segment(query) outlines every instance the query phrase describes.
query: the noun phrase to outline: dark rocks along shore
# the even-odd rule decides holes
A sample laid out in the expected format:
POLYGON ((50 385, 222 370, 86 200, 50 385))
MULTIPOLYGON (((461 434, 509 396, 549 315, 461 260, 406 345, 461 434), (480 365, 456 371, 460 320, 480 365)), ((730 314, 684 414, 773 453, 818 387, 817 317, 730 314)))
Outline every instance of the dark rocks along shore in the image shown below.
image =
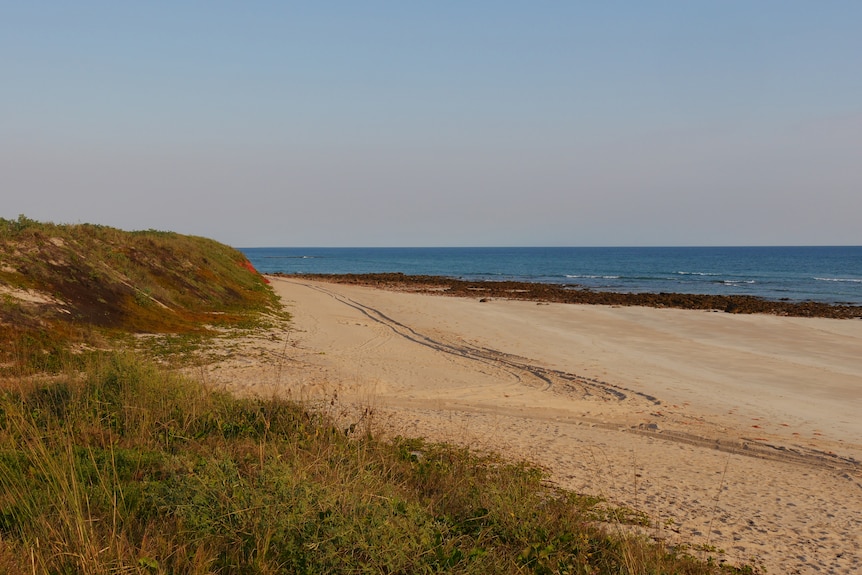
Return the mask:
MULTIPOLYGON (((416 275, 406 275, 402 273, 377 273, 373 274, 305 274, 300 277, 330 282, 368 286, 385 289, 485 299, 495 298, 547 302, 708 310, 744 314, 768 314, 784 316, 833 318, 840 319, 862 318, 862 306, 836 305, 810 301, 802 302, 776 301, 744 295, 718 295, 667 293, 619 293, 595 291, 578 286, 507 281, 471 281, 438 276, 416 275)), ((287 274, 274 274, 291 277, 287 274)))

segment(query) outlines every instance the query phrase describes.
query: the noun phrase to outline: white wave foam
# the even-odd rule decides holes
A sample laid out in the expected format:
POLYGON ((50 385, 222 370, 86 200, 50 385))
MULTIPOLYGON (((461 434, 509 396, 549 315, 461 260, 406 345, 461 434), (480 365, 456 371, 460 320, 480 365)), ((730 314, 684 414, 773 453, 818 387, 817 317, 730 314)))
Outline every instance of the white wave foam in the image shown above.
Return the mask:
POLYGON ((678 275, 682 275, 705 276, 717 276, 721 274, 716 273, 698 272, 678 271, 676 272, 678 275))
POLYGON ((571 279, 620 279, 621 276, 597 275, 568 275, 564 276, 571 279))
POLYGON ((814 277, 815 280, 822 281, 849 283, 862 283, 862 279, 844 278, 834 278, 814 277))

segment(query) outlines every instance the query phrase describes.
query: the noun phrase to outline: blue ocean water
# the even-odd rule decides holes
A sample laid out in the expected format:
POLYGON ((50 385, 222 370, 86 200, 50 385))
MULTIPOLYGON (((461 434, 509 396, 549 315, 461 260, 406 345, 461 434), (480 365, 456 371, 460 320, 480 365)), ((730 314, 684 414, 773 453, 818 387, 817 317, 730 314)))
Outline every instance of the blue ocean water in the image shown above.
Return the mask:
POLYGON ((412 275, 434 275, 474 280, 509 280, 582 286, 596 291, 748 295, 775 300, 808 301, 862 305, 862 246, 814 247, 585 247, 443 248, 246 248, 240 249, 261 273, 279 272, 289 274, 322 273, 327 274, 397 272, 412 275))

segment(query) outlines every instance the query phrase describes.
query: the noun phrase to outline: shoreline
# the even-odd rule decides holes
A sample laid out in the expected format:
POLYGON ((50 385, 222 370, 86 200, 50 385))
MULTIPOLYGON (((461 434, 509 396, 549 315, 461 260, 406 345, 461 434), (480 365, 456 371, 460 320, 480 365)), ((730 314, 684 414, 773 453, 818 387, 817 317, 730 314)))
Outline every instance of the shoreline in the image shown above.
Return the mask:
POLYGON ((293 320, 288 332, 268 333, 243 354, 208 370, 209 380, 239 394, 276 394, 316 405, 349 426, 366 425, 381 435, 417 437, 460 445, 541 466, 559 486, 646 512, 654 522, 648 534, 672 544, 721 548, 720 558, 737 564, 754 559, 771 573, 854 573, 862 562, 862 422, 858 418, 862 380, 862 323, 826 319, 625 306, 541 304, 507 298, 488 298, 471 291, 467 297, 438 297, 402 287, 385 289, 292 276, 268 276, 293 320))
POLYGON ((746 295, 721 295, 670 293, 624 293, 596 291, 569 285, 506 281, 478 281, 450 278, 445 276, 411 275, 395 272, 391 273, 348 274, 296 274, 274 273, 269 275, 285 278, 302 278, 342 284, 359 285, 389 290, 461 297, 490 298, 532 301, 544 303, 557 303, 665 308, 717 311, 734 314, 763 314, 792 317, 815 317, 837 319, 862 319, 862 306, 826 303, 810 301, 802 302, 778 301, 746 295))

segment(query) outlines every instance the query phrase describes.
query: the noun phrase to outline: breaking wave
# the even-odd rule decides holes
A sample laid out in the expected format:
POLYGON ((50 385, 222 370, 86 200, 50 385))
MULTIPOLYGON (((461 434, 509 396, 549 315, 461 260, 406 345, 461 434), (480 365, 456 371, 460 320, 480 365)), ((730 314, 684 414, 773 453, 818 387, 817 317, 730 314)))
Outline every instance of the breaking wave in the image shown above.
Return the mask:
POLYGON ((862 279, 846 278, 832 278, 818 277, 814 277, 815 280, 822 281, 834 282, 849 283, 862 283, 862 279))
POLYGON ((613 275, 568 275, 564 276, 571 279, 621 279, 621 276, 613 275))

